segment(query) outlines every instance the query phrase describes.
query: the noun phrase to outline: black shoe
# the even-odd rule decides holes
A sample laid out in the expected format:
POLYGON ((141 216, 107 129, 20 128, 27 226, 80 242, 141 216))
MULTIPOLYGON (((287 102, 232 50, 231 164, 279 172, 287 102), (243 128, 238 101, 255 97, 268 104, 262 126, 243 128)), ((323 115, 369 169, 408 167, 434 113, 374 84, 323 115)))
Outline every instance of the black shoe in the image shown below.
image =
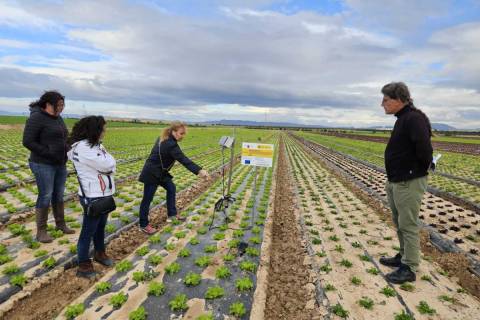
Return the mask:
POLYGON ((406 282, 412 282, 416 281, 416 277, 415 273, 411 271, 410 267, 404 264, 400 264, 402 265, 396 270, 386 275, 386 279, 390 282, 396 284, 402 284, 406 282))
POLYGON ((379 260, 379 262, 383 265, 391 267, 400 267, 402 263, 401 264, 401 259, 402 257, 399 252, 397 255, 396 255, 392 258, 384 257, 382 256, 379 260))

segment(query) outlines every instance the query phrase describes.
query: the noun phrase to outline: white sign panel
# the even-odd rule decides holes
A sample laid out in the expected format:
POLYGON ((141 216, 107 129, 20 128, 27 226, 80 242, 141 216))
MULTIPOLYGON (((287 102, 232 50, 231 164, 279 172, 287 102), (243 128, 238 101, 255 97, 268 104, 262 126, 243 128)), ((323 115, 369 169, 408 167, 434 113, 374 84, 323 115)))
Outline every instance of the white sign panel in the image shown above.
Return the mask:
POLYGON ((242 144, 241 163, 244 165, 258 166, 265 167, 272 167, 274 150, 274 145, 270 144, 264 144, 243 142, 242 144))

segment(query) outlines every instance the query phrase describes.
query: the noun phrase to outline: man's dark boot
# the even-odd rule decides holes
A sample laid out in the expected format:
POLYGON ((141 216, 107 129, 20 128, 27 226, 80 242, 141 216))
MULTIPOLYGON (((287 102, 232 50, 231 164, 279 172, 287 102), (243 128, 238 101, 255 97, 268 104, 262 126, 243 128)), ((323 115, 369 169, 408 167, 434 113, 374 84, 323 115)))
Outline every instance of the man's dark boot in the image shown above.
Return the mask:
POLYGON ((94 269, 91 260, 89 259, 88 261, 80 262, 78 267, 76 275, 79 277, 81 277, 89 279, 94 279, 97 274, 94 269))
POLYGON ((53 239, 47 232, 48 209, 48 207, 44 208, 36 208, 36 225, 37 229, 36 240, 43 243, 50 243, 54 240, 53 239))
POLYGON ((105 251, 95 251, 94 256, 94 260, 99 263, 105 266, 109 267, 113 266, 113 261, 107 256, 105 251))
POLYGON ((414 272, 412 272, 409 266, 404 264, 400 264, 402 265, 396 270, 386 275, 386 279, 390 282, 396 284, 402 284, 406 282, 413 282, 416 280, 416 276, 414 272))
POLYGON ((58 203, 52 204, 52 209, 55 220, 57 230, 61 230, 64 234, 73 234, 76 232, 75 231, 67 227, 64 218, 64 203, 62 202, 58 203))
POLYGON ((391 267, 400 267, 401 263, 401 259, 402 257, 399 252, 398 254, 391 258, 382 256, 379 260, 379 262, 383 265, 391 267))

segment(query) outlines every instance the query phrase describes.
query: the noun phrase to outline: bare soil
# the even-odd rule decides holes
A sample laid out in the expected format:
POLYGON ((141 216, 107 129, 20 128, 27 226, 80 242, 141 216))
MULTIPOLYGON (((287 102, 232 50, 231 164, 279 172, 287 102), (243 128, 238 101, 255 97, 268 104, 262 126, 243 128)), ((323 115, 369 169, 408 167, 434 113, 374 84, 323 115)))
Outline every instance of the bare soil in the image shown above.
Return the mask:
POLYGON ((22 124, 0 124, 0 130, 4 130, 19 129, 23 129, 24 125, 22 124))
POLYGON ((285 148, 282 140, 279 147, 278 174, 276 183, 275 202, 273 216, 273 223, 271 249, 270 266, 268 273, 268 284, 265 314, 265 319, 277 320, 282 319, 309 319, 321 319, 321 314, 316 306, 308 310, 306 303, 314 298, 314 292, 307 289, 312 283, 309 266, 303 264, 308 255, 300 234, 297 218, 295 214, 294 201, 295 195, 291 186, 292 181, 290 177, 285 148))

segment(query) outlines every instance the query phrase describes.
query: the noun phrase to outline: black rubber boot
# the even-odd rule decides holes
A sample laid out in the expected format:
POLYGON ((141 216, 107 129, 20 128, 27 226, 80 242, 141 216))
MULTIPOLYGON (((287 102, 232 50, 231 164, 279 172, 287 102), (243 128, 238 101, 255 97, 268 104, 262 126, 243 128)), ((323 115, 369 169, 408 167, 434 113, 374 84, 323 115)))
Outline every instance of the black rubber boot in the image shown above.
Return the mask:
POLYGON ((410 267, 404 264, 400 264, 402 265, 396 270, 386 275, 386 279, 390 282, 396 284, 402 284, 406 282, 412 282, 416 281, 416 277, 415 273, 411 271, 410 267))
POLYGON ((402 257, 399 252, 398 254, 393 257, 389 258, 390 257, 384 257, 382 256, 379 260, 379 262, 383 265, 391 267, 400 267, 402 263, 401 264, 401 259, 402 257))

